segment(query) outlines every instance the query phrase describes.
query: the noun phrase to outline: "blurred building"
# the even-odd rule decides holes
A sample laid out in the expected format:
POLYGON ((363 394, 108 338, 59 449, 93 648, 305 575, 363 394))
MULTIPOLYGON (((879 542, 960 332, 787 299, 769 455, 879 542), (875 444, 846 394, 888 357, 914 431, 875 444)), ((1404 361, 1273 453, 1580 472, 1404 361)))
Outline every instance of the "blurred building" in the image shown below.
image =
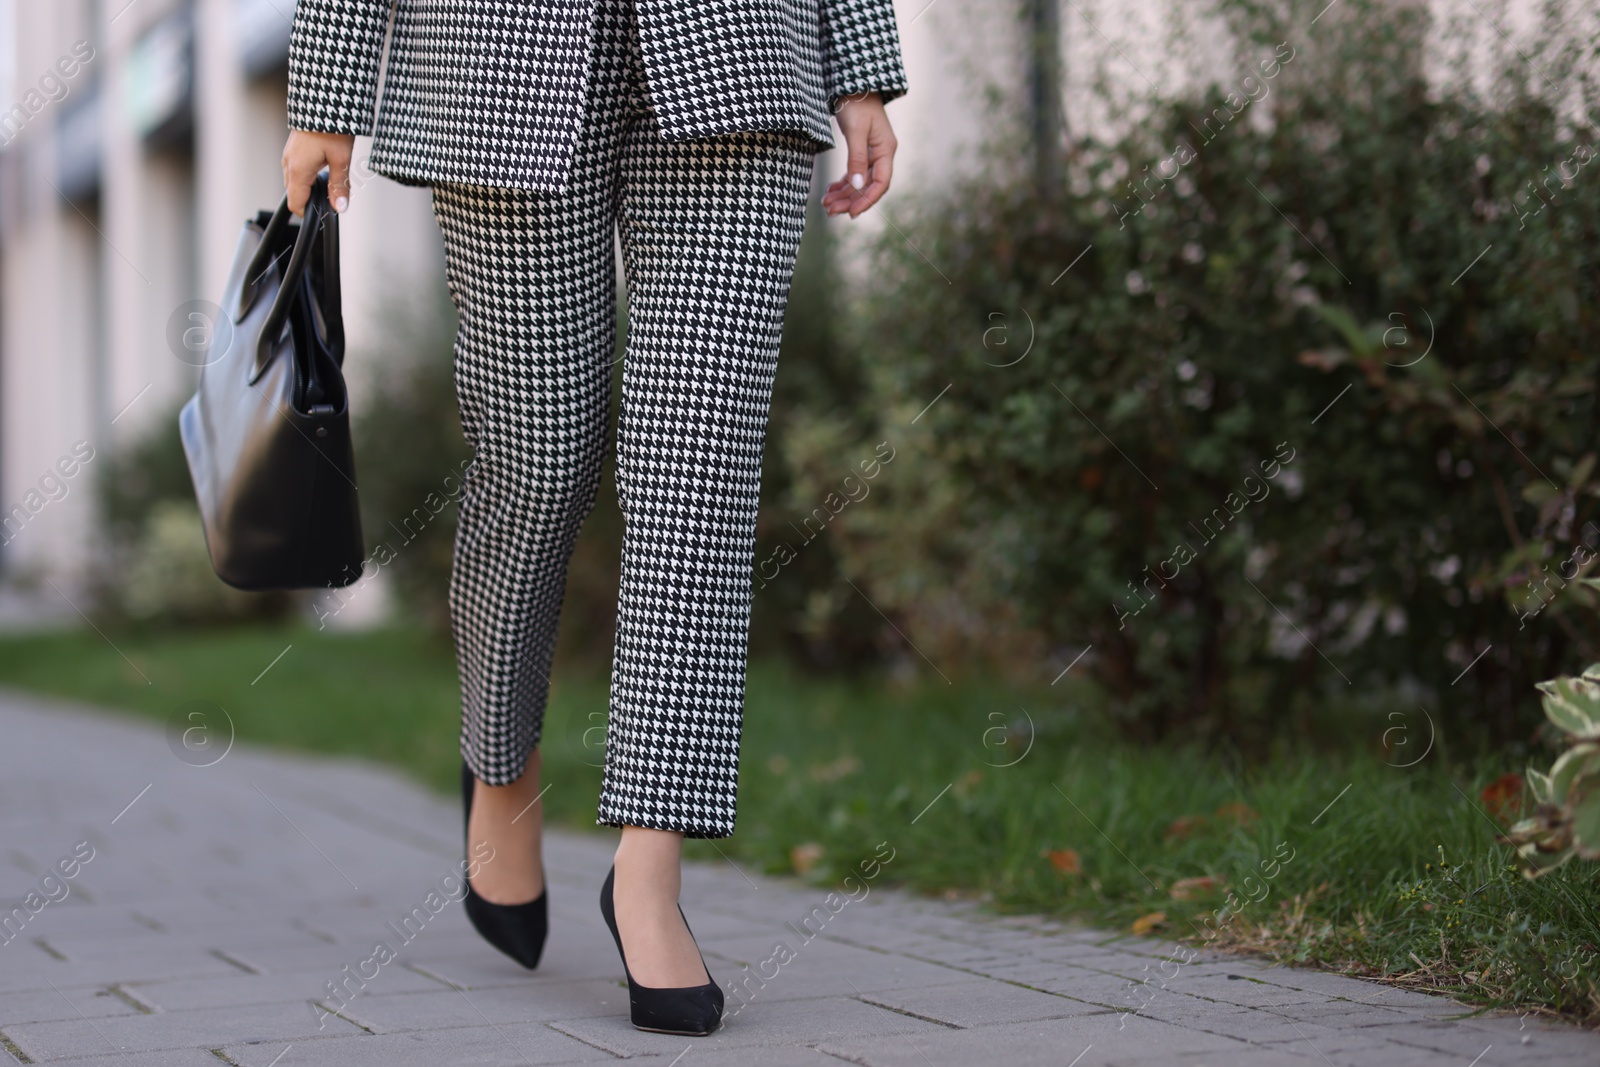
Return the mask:
MULTIPOLYGON (((209 329, 206 301, 217 299, 245 218, 280 200, 287 46, 293 0, 62 0, 29 5, 12 1, 1 6, 0 133, 0 563, 8 573, 55 574, 68 589, 93 548, 96 527, 92 486, 96 462, 166 418, 194 385, 193 331, 209 329)), ((437 241, 424 193, 368 177, 347 220, 346 294, 355 334, 368 316, 375 287, 438 271, 437 241)))
MULTIPOLYGON (((207 302, 218 299, 243 220, 281 199, 279 158, 285 134, 286 54, 294 0, 0 0, 0 591, 18 576, 48 577, 57 584, 62 613, 97 544, 94 478, 107 457, 170 417, 197 377, 186 342, 210 326, 207 302)), ((893 192, 882 208, 856 221, 829 220, 845 236, 844 247, 893 223, 898 200, 984 163, 985 135, 1003 120, 1030 132, 1035 145, 1092 127, 1102 118, 1072 106, 1095 84, 1116 79, 1140 92, 1196 78, 1227 78, 1231 56, 1206 44, 1217 37, 1200 4, 1096 3, 1091 0, 896 0, 911 93, 889 109, 901 143, 893 192), (1171 45, 1180 28, 1188 34, 1186 51, 1171 45)), ((426 191, 408 188, 358 172, 351 208, 342 221, 347 329, 352 351, 376 330, 388 295, 438 283, 443 261, 426 191)), ((841 151, 822 159, 819 178, 832 180, 843 167, 841 151)), ((350 366, 359 398, 360 376, 373 368, 350 366)))

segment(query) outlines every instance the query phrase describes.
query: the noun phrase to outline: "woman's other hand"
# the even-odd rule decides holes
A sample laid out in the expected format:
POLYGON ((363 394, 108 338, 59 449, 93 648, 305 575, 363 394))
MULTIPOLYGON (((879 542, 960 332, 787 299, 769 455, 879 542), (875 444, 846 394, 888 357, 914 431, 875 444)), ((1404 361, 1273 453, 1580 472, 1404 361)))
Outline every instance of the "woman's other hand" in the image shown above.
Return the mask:
POLYGON ((310 188, 320 170, 326 166, 329 171, 329 198, 336 211, 342 212, 347 208, 351 189, 349 175, 355 139, 354 135, 295 130, 291 130, 282 155, 283 178, 291 212, 301 217, 309 197, 310 188))
POLYGON ((837 118, 847 147, 847 167, 845 175, 827 187, 822 202, 829 216, 846 213, 855 218, 873 206, 889 188, 893 158, 897 144, 880 95, 873 92, 847 98, 840 103, 837 118))

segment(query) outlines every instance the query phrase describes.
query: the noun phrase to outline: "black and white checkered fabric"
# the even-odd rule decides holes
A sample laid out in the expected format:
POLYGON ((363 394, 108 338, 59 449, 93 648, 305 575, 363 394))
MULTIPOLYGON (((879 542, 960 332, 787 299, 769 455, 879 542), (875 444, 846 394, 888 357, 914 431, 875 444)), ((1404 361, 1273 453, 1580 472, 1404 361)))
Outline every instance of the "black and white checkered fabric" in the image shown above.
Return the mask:
MULTIPOLYGON (((450 182, 555 191, 565 186, 588 91, 596 0, 299 0, 290 44, 288 118, 293 129, 375 135, 368 162, 373 169, 408 184, 450 182), (394 28, 380 106, 377 100, 382 43, 392 8, 394 28)), ((637 0, 637 19, 649 92, 664 140, 680 141, 742 131, 797 130, 808 134, 816 152, 834 145, 830 117, 843 97, 876 90, 888 101, 907 91, 892 0, 637 0)))
POLYGON ((452 183, 434 184, 433 205, 445 239, 448 281, 460 315, 455 374, 464 431, 477 452, 461 493, 451 605, 463 691, 462 753, 480 780, 503 785, 522 774, 530 747, 538 743, 568 562, 581 524, 595 502, 605 448, 615 339, 616 282, 613 234, 620 231, 628 289, 629 326, 617 447, 618 499, 625 517, 620 598, 599 822, 682 831, 692 837, 723 837, 733 832, 761 460, 782 324, 816 160, 808 135, 798 131, 748 131, 688 142, 664 140, 647 94, 631 0, 599 0, 590 100, 579 124, 568 184, 562 194, 452 183))

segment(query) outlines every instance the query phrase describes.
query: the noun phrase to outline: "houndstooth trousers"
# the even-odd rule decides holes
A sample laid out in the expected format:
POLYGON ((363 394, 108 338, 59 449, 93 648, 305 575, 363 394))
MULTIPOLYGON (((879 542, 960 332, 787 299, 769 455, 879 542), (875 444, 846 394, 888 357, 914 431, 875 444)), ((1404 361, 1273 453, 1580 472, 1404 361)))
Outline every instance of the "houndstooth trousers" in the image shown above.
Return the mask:
POLYGON ((621 235, 629 318, 616 462, 617 497, 626 522, 599 824, 675 830, 696 838, 727 837, 734 827, 760 468, 783 317, 802 231, 817 147, 801 130, 760 131, 668 144, 660 135, 644 75, 632 0, 598 0, 590 87, 567 188, 562 194, 448 183, 434 184, 433 207, 445 241, 448 284, 459 315, 454 369, 463 431, 476 452, 462 489, 449 600, 463 694, 461 753, 478 779, 499 786, 521 777, 531 748, 539 743, 568 565, 580 527, 595 503, 606 442, 615 340, 615 231, 621 235))

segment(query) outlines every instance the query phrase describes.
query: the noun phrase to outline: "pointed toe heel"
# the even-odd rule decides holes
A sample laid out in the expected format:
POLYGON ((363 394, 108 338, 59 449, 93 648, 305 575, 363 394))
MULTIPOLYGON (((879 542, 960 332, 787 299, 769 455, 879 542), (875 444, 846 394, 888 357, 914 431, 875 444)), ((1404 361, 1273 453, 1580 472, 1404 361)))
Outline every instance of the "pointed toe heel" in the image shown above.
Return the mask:
POLYGON ((724 993, 714 980, 700 986, 663 988, 645 987, 635 981, 627 964, 615 918, 613 893, 614 867, 608 874, 601 890, 600 903, 603 918, 611 932, 623 963, 628 984, 632 1024, 639 1030, 682 1036, 706 1036, 721 1026, 724 1003, 724 993))
MULTIPOLYGON (((466 890, 463 902, 466 913, 473 926, 484 940, 529 970, 537 968, 548 933, 548 893, 547 886, 533 901, 512 905, 505 905, 488 902, 472 890, 470 880, 463 877, 466 890)), ((464 821, 469 828, 476 779, 467 764, 462 762, 462 781, 464 821)), ((471 861, 470 830, 464 827, 466 833, 469 865, 471 861)))

